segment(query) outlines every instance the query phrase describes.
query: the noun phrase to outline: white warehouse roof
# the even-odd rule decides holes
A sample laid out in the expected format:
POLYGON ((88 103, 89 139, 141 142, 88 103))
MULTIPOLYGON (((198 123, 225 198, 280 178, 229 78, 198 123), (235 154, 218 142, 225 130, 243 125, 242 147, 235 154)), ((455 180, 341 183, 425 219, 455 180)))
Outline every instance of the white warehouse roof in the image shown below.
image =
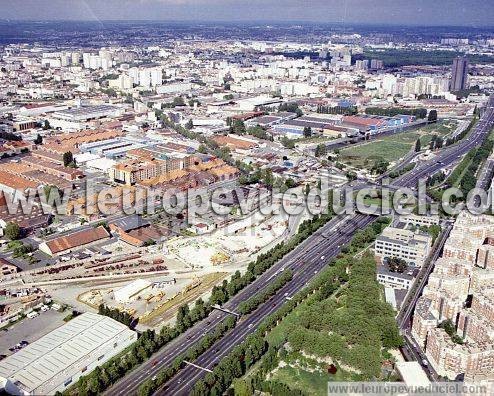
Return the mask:
POLYGON ((119 343, 137 340, 136 333, 124 325, 108 317, 92 313, 85 313, 78 316, 29 345, 0 362, 0 378, 4 384, 8 381, 18 388, 30 393, 39 394, 51 394, 53 390, 64 383, 68 377, 75 376, 96 360, 94 355, 104 344, 115 341, 118 337, 119 343))
POLYGON ((137 295, 137 294, 151 286, 152 286, 152 283, 144 279, 136 279, 130 283, 114 291, 114 297, 116 301, 121 302, 126 302, 130 300, 137 295))

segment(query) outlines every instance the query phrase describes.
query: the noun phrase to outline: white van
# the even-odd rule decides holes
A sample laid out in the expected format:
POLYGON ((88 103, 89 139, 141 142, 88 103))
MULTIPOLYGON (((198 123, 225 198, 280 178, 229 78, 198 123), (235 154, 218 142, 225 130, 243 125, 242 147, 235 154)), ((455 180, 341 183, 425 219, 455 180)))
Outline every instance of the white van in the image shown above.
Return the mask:
POLYGON ((39 315, 36 311, 32 311, 28 313, 27 316, 27 317, 31 319, 37 317, 39 315))

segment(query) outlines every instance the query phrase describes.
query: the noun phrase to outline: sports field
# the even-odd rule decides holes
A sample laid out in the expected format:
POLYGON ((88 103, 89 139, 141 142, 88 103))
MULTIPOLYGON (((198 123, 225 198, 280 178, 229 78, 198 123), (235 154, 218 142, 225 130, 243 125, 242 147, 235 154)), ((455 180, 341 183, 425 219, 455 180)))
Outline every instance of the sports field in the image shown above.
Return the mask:
POLYGON ((360 169, 365 168, 369 169, 373 166, 375 162, 381 159, 390 163, 395 162, 407 154, 410 150, 414 148, 416 140, 420 138, 422 147, 427 146, 430 142, 433 135, 445 136, 453 131, 457 125, 455 121, 449 121, 425 126, 417 130, 401 133, 349 147, 341 150, 338 160, 346 164, 360 169))

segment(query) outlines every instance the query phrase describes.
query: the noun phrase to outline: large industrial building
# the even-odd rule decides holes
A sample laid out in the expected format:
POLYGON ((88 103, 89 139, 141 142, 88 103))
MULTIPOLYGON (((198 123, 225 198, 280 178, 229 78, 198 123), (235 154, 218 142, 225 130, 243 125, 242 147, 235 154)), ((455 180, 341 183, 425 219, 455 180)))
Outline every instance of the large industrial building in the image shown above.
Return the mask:
POLYGON ((80 376, 89 374, 93 370, 107 361, 137 340, 137 333, 131 330, 126 326, 108 317, 92 313, 84 313, 46 335, 0 362, 0 385, 7 393, 15 395, 53 395, 58 391, 62 392, 76 382, 80 376))

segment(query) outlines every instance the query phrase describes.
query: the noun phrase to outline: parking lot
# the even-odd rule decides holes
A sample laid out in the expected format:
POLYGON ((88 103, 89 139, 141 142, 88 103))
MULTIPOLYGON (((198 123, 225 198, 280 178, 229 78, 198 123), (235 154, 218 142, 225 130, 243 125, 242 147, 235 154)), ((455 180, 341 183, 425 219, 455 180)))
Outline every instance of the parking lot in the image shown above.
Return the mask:
POLYGON ((51 309, 45 312, 40 312, 39 316, 32 319, 26 318, 10 327, 7 331, 0 331, 0 354, 9 355, 13 353, 8 349, 25 340, 31 343, 35 341, 64 323, 63 318, 68 315, 70 311, 61 312, 55 311, 51 309))

